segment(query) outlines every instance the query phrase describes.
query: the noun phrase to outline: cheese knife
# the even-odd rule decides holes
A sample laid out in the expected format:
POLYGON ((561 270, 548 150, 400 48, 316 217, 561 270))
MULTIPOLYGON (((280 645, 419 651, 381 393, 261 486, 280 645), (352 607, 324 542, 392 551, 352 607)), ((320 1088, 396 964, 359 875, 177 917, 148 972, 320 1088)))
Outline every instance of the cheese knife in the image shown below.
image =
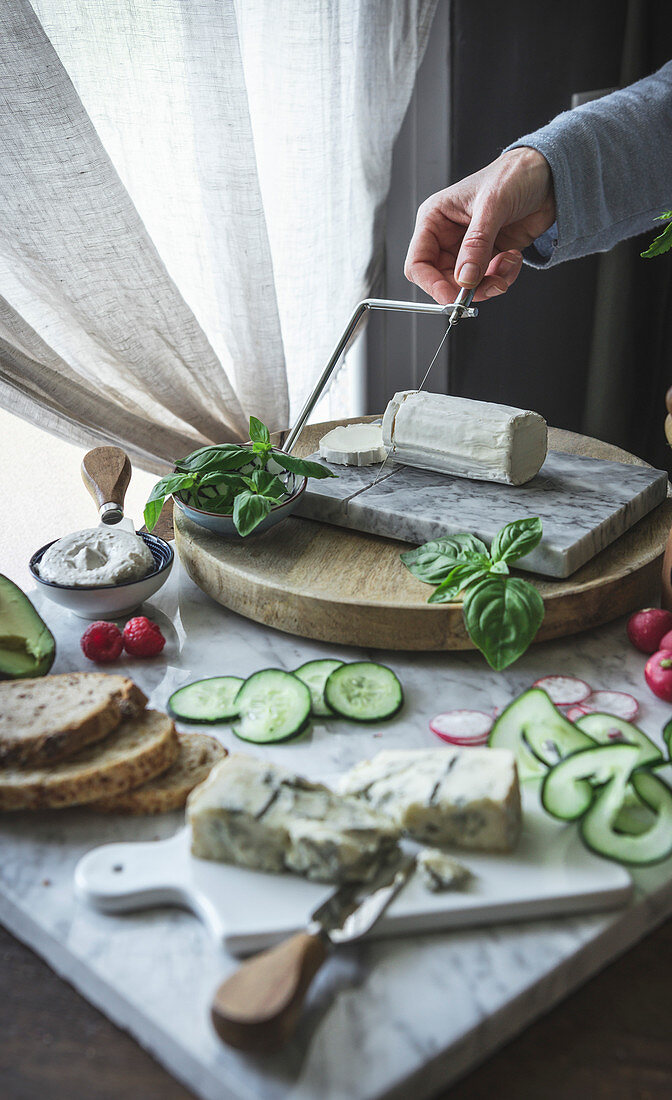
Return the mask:
POLYGON ((304 999, 311 982, 332 949, 339 945, 356 941, 370 931, 407 880, 415 864, 414 858, 404 855, 395 865, 380 874, 372 884, 344 884, 312 913, 306 929, 248 961, 218 987, 211 1006, 211 1018, 218 1035, 229 1045, 242 1050, 261 1052, 278 1048, 290 1037, 298 1021, 304 999))

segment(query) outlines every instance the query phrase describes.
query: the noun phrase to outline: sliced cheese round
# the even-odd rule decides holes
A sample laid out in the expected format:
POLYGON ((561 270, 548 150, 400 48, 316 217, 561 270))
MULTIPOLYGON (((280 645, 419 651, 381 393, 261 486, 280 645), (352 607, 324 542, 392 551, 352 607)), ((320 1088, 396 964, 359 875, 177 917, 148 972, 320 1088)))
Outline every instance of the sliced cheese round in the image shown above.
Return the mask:
POLYGON ((319 448, 320 456, 329 462, 341 465, 366 466, 383 462, 388 454, 383 442, 382 429, 381 424, 351 424, 341 426, 333 429, 320 439, 319 448))
POLYGON ((547 428, 545 420, 539 414, 504 405, 420 391, 402 391, 395 394, 386 409, 382 424, 383 442, 399 463, 467 478, 521 485, 533 478, 541 468, 547 454, 547 428))

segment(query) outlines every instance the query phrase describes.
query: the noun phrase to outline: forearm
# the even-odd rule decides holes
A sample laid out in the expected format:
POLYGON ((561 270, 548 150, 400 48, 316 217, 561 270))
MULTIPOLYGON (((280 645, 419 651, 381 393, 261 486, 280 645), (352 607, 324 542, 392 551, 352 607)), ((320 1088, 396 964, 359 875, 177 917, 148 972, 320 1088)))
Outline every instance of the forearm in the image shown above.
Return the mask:
POLYGON ((546 126, 515 141, 508 149, 527 146, 535 149, 545 157, 552 171, 557 215, 556 225, 524 253, 525 261, 536 266, 544 266, 612 248, 619 241, 653 228, 655 217, 672 206, 672 61, 656 73, 627 88, 562 114, 546 126))

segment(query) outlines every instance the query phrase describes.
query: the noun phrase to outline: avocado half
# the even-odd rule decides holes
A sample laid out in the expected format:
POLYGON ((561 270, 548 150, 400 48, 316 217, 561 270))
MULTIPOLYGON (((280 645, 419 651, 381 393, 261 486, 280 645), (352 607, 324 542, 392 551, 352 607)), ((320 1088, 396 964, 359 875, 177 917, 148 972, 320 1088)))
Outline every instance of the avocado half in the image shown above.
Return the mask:
POLYGON ((54 638, 28 598, 19 587, 6 577, 0 574, 0 680, 42 676, 48 673, 55 659, 56 647, 54 638))

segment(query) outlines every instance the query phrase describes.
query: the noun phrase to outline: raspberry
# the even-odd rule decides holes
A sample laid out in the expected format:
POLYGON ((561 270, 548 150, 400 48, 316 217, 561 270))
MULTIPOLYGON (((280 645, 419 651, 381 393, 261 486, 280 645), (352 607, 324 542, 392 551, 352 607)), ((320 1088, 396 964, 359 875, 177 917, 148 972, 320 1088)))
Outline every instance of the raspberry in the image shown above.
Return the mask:
POLYGON ((111 662, 117 659, 122 652, 124 644, 122 632, 113 622, 101 621, 93 621, 81 637, 80 645, 86 657, 90 660, 102 663, 111 662))
POLYGON ((128 621, 123 632, 123 642, 128 653, 136 657, 152 657, 160 653, 165 644, 165 640, 157 624, 142 615, 128 621))

